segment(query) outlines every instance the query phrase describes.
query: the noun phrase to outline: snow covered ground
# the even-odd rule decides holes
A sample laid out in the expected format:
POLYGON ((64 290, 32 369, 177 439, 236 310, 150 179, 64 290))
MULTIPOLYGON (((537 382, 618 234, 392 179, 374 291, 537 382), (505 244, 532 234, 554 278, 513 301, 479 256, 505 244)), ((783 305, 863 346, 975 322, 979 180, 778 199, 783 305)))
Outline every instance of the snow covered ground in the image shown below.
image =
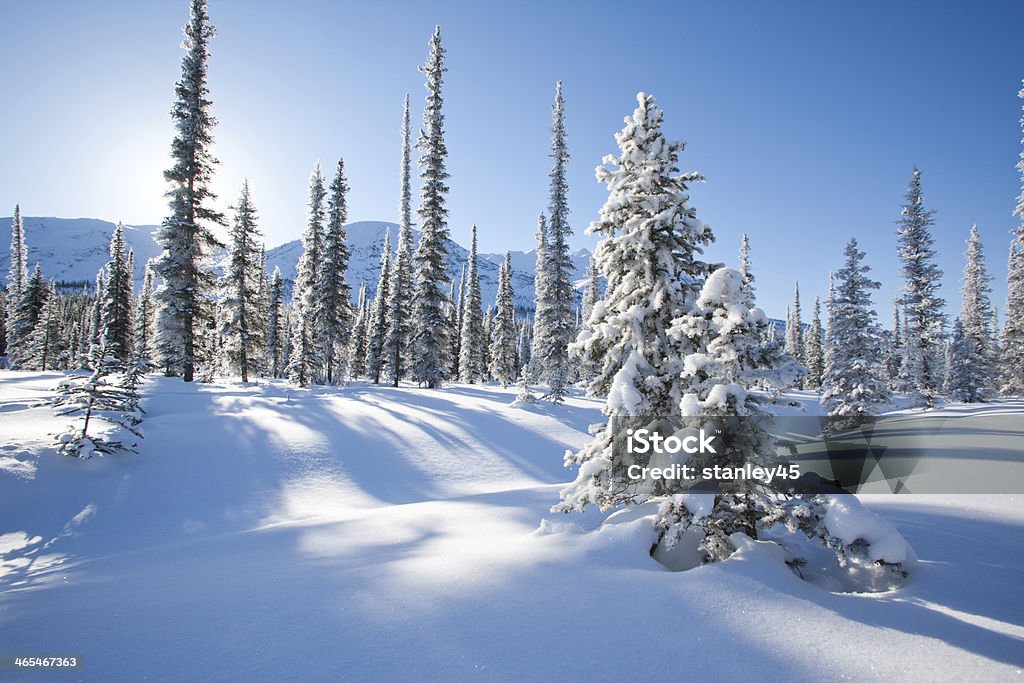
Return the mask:
POLYGON ((599 419, 599 403, 576 398, 559 407, 510 408, 516 390, 458 385, 441 391, 356 385, 343 389, 295 389, 281 383, 196 385, 155 377, 147 386, 145 437, 140 455, 80 461, 55 456, 50 439, 64 424, 41 406, 60 374, 0 372, 0 653, 78 654, 83 668, 63 673, 0 673, 21 680, 627 680, 635 678, 795 680, 1003 680, 1020 676, 1024 661, 1024 495, 868 496, 863 500, 897 527, 914 547, 921 562, 904 588, 887 594, 832 594, 798 579, 767 544, 752 544, 725 562, 674 574, 647 556, 652 534, 635 514, 619 514, 599 531, 602 514, 555 515, 547 511, 572 473, 561 468, 561 452, 587 442, 586 425, 599 419))

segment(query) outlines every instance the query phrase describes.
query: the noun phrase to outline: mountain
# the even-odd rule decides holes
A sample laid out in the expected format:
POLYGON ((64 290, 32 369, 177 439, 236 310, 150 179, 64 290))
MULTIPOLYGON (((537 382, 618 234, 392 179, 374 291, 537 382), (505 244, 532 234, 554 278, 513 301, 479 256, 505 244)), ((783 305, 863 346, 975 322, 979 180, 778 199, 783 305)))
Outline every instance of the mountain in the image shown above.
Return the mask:
MULTIPOLYGON (((375 295, 380 266, 381 251, 386 230, 391 229, 392 250, 397 248, 398 224, 376 221, 362 221, 348 224, 346 228, 351 257, 347 280, 352 288, 354 299, 361 283, 366 283, 369 296, 375 295)), ((516 307, 525 310, 533 310, 534 304, 535 252, 511 252, 513 271, 513 285, 516 307)), ((295 276, 297 262, 302 250, 300 240, 295 240, 267 251, 267 269, 272 272, 278 266, 289 287, 295 276)), ((481 283, 482 302, 485 308, 495 302, 498 284, 498 269, 505 255, 480 253, 478 259, 478 271, 481 283)), ((449 260, 448 275, 458 288, 463 267, 468 263, 469 250, 449 239, 447 245, 449 260)), ((575 267, 574 282, 581 283, 590 257, 588 250, 581 250, 571 255, 575 267)), ((413 230, 414 249, 419 240, 419 231, 413 230)))
MULTIPOLYGON (((30 269, 39 261, 45 276, 70 286, 92 285, 97 272, 108 260, 108 244, 115 225, 107 221, 87 218, 69 219, 49 217, 24 217, 30 269)), ((366 283, 370 295, 375 294, 385 231, 391 229, 392 249, 397 247, 398 226, 392 222, 362 221, 346 225, 351 257, 347 278, 355 298, 361 283, 366 283)), ((535 251, 511 251, 516 307, 528 311, 534 308, 535 251)), ((136 285, 141 283, 144 263, 161 252, 154 238, 159 225, 126 226, 125 235, 128 246, 135 251, 136 285)), ((266 251, 268 272, 279 266, 289 290, 294 279, 297 262, 302 252, 300 240, 294 240, 266 251)), ((494 304, 498 283, 498 269, 504 254, 480 254, 478 265, 484 307, 494 304)), ((449 276, 457 285, 469 255, 466 248, 449 239, 447 244, 449 255, 449 276)), ((571 255, 575 268, 574 283, 582 286, 590 253, 583 248, 571 255)), ((0 247, 0 277, 5 277, 9 265, 9 252, 0 247)), ((0 218, 0 226, 10 225, 11 217, 0 218)), ((413 230, 414 246, 419 241, 419 232, 413 230)), ((216 261, 224 261, 221 253, 216 261)))
MULTIPOLYGON (((108 249, 111 236, 116 226, 111 222, 89 218, 22 217, 28 248, 28 261, 30 272, 38 262, 45 276, 67 286, 92 286, 98 270, 110 259, 108 249)), ((136 285, 141 283, 144 265, 148 259, 156 257, 161 251, 154 238, 158 226, 152 225, 132 226, 124 225, 124 232, 127 246, 134 251, 136 267, 136 285)), ((10 254, 6 248, 0 247, 0 277, 6 278, 10 261, 10 254)), ((0 225, 9 227, 12 217, 0 218, 0 225)))

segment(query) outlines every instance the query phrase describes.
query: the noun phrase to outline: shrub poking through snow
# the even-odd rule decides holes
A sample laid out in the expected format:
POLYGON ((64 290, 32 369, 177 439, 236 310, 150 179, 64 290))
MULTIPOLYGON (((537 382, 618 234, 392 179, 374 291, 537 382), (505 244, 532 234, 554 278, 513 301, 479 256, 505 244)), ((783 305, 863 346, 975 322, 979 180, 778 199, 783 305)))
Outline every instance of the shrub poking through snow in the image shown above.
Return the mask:
POLYGON ((121 376, 108 374, 107 364, 101 361, 94 364, 97 369, 89 376, 71 376, 61 381, 57 388, 58 394, 54 402, 54 413, 59 416, 71 416, 81 419, 56 437, 59 452, 64 455, 86 459, 94 456, 136 451, 137 439, 143 437, 138 427, 142 419, 139 394, 137 390, 142 368, 138 362, 121 376), (119 381, 110 381, 116 377, 119 381))

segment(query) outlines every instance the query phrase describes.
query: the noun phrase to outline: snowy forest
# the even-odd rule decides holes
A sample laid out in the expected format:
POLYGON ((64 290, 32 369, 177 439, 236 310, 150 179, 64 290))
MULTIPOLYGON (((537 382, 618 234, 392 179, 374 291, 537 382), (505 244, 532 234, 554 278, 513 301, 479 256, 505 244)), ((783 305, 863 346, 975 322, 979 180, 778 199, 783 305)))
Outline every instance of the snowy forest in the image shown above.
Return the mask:
MULTIPOLYGON (((379 505, 404 509, 359 523, 375 555, 411 564, 375 588, 309 573, 316 590, 459 593, 448 571, 477 588, 520 594, 500 577, 550 562, 569 575, 586 563, 579 600, 631 607, 619 580, 658 567, 638 614, 658 615, 658 596, 751 595, 773 590, 761 617, 800 619, 789 595, 818 605, 799 633, 827 639, 833 649, 879 625, 901 634, 879 654, 880 671, 915 680, 976 672, 995 680, 1024 664, 1021 589, 985 574, 936 579, 934 560, 953 534, 972 535, 968 517, 940 523, 948 536, 929 537, 923 509, 747 479, 708 493, 679 480, 636 478, 631 467, 674 466, 678 458, 638 455, 625 447, 628 434, 672 422, 719 435, 709 466, 769 465, 784 446, 768 423, 797 414, 848 420, 855 430, 884 416, 911 419, 994 414, 1019 429, 1024 393, 1024 149, 1020 153, 1016 224, 1005 243, 983 245, 977 227, 965 228, 960 301, 942 289, 926 175, 907 158, 908 186, 887 227, 899 262, 900 297, 885 302, 855 234, 833 258, 828 283, 794 283, 785 321, 771 320, 758 303, 758 242, 775 238, 750 227, 727 264, 706 257, 715 222, 691 204, 690 190, 706 179, 688 167, 680 122, 648 92, 637 92, 595 173, 608 198, 584 231, 598 240, 582 279, 574 267, 569 239, 583 220, 570 214, 568 173, 571 145, 573 103, 561 80, 552 85, 547 206, 537 207, 532 306, 517 304, 511 251, 500 262, 493 301, 483 291, 476 224, 460 276, 451 278, 448 153, 445 103, 446 51, 440 26, 430 34, 421 71, 426 95, 416 132, 417 97, 407 95, 380 157, 393 160, 399 183, 397 232, 384 234, 374 283, 352 279, 349 206, 360 179, 348 175, 344 159, 313 165, 294 280, 267 266, 258 177, 244 181, 226 214, 216 207, 213 102, 207 76, 214 29, 205 0, 191 0, 172 111, 171 166, 165 170, 167 212, 156 235, 160 256, 139 263, 120 223, 109 237, 109 258, 89 285, 62 283, 30 258, 22 205, 13 207, 9 270, 0 297, 0 417, 12 445, 0 461, 12 507, 29 500, 19 486, 50 471, 82 509, 44 533, 22 507, 0 527, 0 591, 20 609, 30 611, 49 580, 91 553, 86 528, 102 513, 122 518, 127 538, 144 537, 143 524, 113 512, 132 478, 155 480, 142 496, 170 506, 145 461, 180 457, 191 466, 158 476, 196 497, 178 527, 153 527, 173 539, 225 532, 239 518, 255 533, 295 525, 311 535, 298 545, 322 563, 338 561, 328 537, 379 505), (260 484, 282 477, 280 506, 256 516, 240 496, 239 471, 260 484), (945 621, 916 632, 925 608, 968 583, 989 584, 971 601, 934 609, 945 621), (476 531, 459 527, 472 512, 405 511, 411 505, 467 502, 488 510, 476 531), (995 301, 986 259, 1009 257, 1005 303, 995 301), (401 548, 430 529, 449 534, 428 557, 401 548), (495 496, 530 511, 506 537, 495 496), (400 471, 419 447, 434 490, 400 471), (717 565, 734 568, 695 576, 689 587, 672 588, 671 576, 717 565), (902 670, 899 649, 917 647, 918 639, 939 642, 902 670), (831 602, 864 594, 886 597, 876 605, 831 602), (801 300, 801 284, 827 290, 827 297, 801 300), (63 559, 33 567, 67 539, 63 559), (103 461, 105 469, 89 476, 72 468, 103 461), (338 528, 301 526, 326 515, 338 528), (34 411, 15 429, 12 409, 34 411), (235 492, 221 510, 217 485, 235 492), (321 461, 337 450, 346 469, 321 461), (108 493, 86 493, 106 476, 108 493), (925 591, 901 601, 901 591, 925 591)), ((512 618, 517 644, 542 650, 536 669, 466 633, 467 647, 492 666, 484 678, 611 677, 622 669, 603 661, 579 669, 529 634, 536 623, 558 621, 534 603, 512 618)), ((770 668, 771 676, 864 677, 852 653, 830 663, 797 655, 770 668)), ((351 651, 344 671, 318 667, 311 678, 408 678, 400 663, 370 663, 351 651)), ((0 625, 20 631, 15 650, 77 651, 75 642, 26 639, 44 631, 42 618, 0 616, 0 625)), ((425 616, 431 609, 411 598, 400 617, 462 632, 500 617, 425 616)), ((746 653, 731 664, 707 652, 696 658, 697 677, 755 675, 760 666, 746 653)), ((1010 497, 992 541, 979 538, 960 557, 989 543, 1020 549, 1019 505, 1010 497)), ((199 553, 196 581, 214 594, 227 589, 211 566, 224 561, 209 542, 199 553)), ((94 633, 84 641, 112 673, 138 675, 139 655, 115 665, 110 644, 94 633)), ((55 597, 40 609, 51 616, 90 609, 112 597, 107 587, 63 607, 55 597)), ((430 677, 464 679, 473 672, 434 651, 426 659, 430 677)), ((334 618, 317 614, 307 652, 329 647, 334 618)), ((288 584, 283 600, 308 601, 301 576, 268 559, 288 584)), ((204 652, 190 678, 238 676, 210 663, 224 645, 204 652)), ((295 553, 269 540, 241 551, 240 562, 295 553)), ((273 679, 284 673, 285 654, 248 670, 248 680, 273 679)), ((565 586, 545 575, 533 598, 557 605, 565 586)), ((700 617, 684 614, 685 629, 669 619, 664 628, 699 640, 700 617)), ((155 609, 185 623, 190 612, 169 600, 155 609)), ((266 577, 240 579, 246 594, 269 590, 266 577)), ((646 675, 677 670, 651 661, 637 669, 646 675)), ((199 630, 209 644, 226 616, 199 630)), ((1019 466, 1020 442, 999 452, 1019 466)), ((403 638, 392 621, 376 637, 403 638)), ((1004 557, 996 576, 1021 569, 1004 557)), ((168 637, 189 640, 175 624, 168 637)))

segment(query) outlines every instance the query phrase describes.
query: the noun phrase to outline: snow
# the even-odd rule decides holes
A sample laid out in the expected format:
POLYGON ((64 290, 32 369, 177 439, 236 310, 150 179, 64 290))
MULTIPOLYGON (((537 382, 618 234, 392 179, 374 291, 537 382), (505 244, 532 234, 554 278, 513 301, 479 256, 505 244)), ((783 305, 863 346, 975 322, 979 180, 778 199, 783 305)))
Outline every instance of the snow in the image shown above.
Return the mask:
MULTIPOLYGON (((55 456, 51 437, 65 424, 39 403, 60 380, 59 373, 1 372, 0 382, 0 651, 79 653, 85 665, 68 680, 617 680, 640 678, 1008 680, 1024 667, 1024 508, 1020 495, 958 496, 865 496, 863 502, 910 541, 921 561, 903 588, 874 595, 833 593, 799 579, 785 564, 778 546, 736 538, 737 553, 724 562, 674 573, 647 555, 652 539, 649 504, 614 512, 559 515, 548 512, 571 473, 561 467, 563 452, 586 444, 588 424, 601 421, 600 403, 572 396, 561 406, 509 407, 517 388, 454 385, 442 391, 369 386, 299 389, 280 383, 192 385, 156 376, 145 384, 146 436, 138 455, 77 460, 55 456)), ((50 680, 53 674, 29 672, 18 680, 50 680)), ((874 533, 865 516, 856 532, 874 533)))

